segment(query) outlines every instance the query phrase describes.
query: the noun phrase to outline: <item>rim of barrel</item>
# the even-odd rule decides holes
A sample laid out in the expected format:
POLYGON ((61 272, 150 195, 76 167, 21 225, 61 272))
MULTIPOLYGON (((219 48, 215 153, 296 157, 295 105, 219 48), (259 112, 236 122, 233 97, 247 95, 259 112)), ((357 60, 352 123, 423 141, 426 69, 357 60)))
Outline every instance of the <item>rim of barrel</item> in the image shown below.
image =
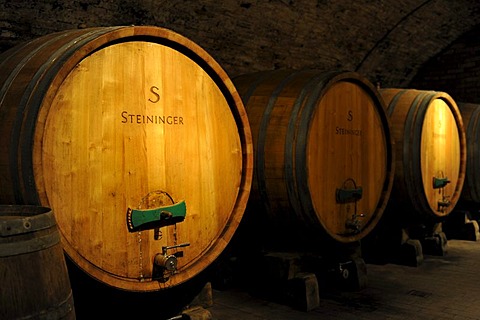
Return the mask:
MULTIPOLYGON (((383 125, 386 144, 386 177, 383 182, 382 189, 378 204, 373 213, 372 217, 361 231, 357 234, 345 235, 338 235, 331 232, 323 225, 323 221, 319 221, 322 225, 324 230, 334 239, 341 242, 346 243, 358 241, 367 235, 376 226, 383 214, 387 205, 389 197, 393 187, 395 164, 395 154, 394 141, 389 118, 386 112, 385 103, 380 94, 373 84, 364 76, 354 71, 344 71, 340 70, 336 71, 327 72, 325 81, 321 82, 312 94, 308 98, 306 105, 312 104, 315 105, 325 94, 330 89, 332 85, 341 81, 345 81, 355 83, 368 92, 375 105, 381 109, 378 113, 383 125)), ((304 181, 297 181, 299 188, 299 194, 302 207, 308 211, 305 212, 315 212, 313 205, 309 196, 308 179, 304 179, 304 181)), ((301 112, 300 119, 301 123, 298 136, 307 138, 311 127, 312 115, 316 110, 313 108, 308 108, 307 112, 301 112)), ((302 159, 306 159, 307 149, 306 141, 297 138, 296 147, 297 163, 303 163, 302 159)), ((297 172, 296 177, 307 176, 307 169, 305 165, 296 167, 297 172)))
POLYGON ((480 192, 479 187, 476 181, 480 181, 479 177, 480 173, 476 164, 468 160, 475 160, 476 157, 474 156, 478 154, 478 141, 480 141, 480 130, 478 130, 480 121, 480 104, 457 102, 457 105, 462 115, 462 121, 465 113, 469 114, 469 119, 467 127, 465 131, 466 132, 467 150, 467 154, 466 175, 464 185, 461 196, 462 200, 470 201, 476 203, 480 202, 480 192))
POLYGON ((53 212, 49 207, 30 205, 0 205, 0 237, 5 237, 37 231, 50 228, 56 226, 56 221, 53 212))
POLYGON ((53 210, 51 208, 43 206, 31 205, 12 204, 14 205, 0 205, 0 218, 4 216, 9 214, 17 216, 33 216, 46 213, 53 210))
MULTIPOLYGON (((420 110, 424 116, 433 101, 438 99, 444 101, 448 108, 451 112, 456 124, 459 137, 460 153, 459 174, 457 178, 457 184, 450 199, 455 199, 454 205, 460 200, 466 176, 467 156, 467 142, 464 125, 460 109, 454 98, 444 91, 426 90, 411 88, 383 88, 379 90, 393 93, 392 99, 388 104, 388 114, 391 116, 398 102, 404 94, 414 93, 415 95, 407 115, 407 120, 410 113, 416 108, 420 110)), ((455 206, 451 206, 443 215, 439 215, 427 202, 425 193, 422 184, 413 184, 417 188, 407 188, 407 193, 409 194, 411 205, 416 208, 419 212, 427 214, 427 218, 432 218, 437 219, 447 216, 453 211, 455 206)), ((411 119, 416 119, 412 125, 415 132, 411 131, 406 128, 404 131, 404 140, 407 141, 410 135, 416 135, 420 136, 423 129, 423 117, 415 117, 410 114, 411 119)), ((408 154, 414 152, 421 154, 420 150, 421 144, 419 140, 415 145, 411 146, 404 144, 402 148, 404 154, 408 154)), ((420 164, 415 164, 412 175, 414 178, 420 176, 421 178, 421 171, 420 164)), ((409 170, 407 170, 411 164, 408 162, 403 162, 404 172, 408 174, 409 170)))
MULTIPOLYGON (((302 70, 281 69, 277 70, 268 70, 242 75, 248 78, 252 77, 256 80, 248 86, 245 93, 242 97, 246 106, 252 95, 261 84, 268 83, 272 80, 279 79, 278 83, 274 86, 264 110, 259 125, 259 131, 257 135, 257 139, 256 152, 254 161, 255 165, 256 181, 263 206, 267 213, 270 214, 270 201, 268 194, 265 179, 266 170, 265 165, 266 130, 270 121, 270 116, 274 106, 281 92, 290 85, 291 82, 304 75, 308 78, 318 78, 320 73, 313 70, 302 70)), ((296 99, 289 122, 286 137, 286 145, 290 146, 294 146, 294 132, 295 120, 302 104, 303 100, 307 95, 308 90, 304 87, 296 99)), ((293 162, 294 156, 289 148, 285 148, 284 157, 285 155, 285 164, 284 173, 287 181, 294 181, 294 174, 288 169, 294 167, 293 162)), ((295 190, 292 183, 287 183, 287 192, 291 200, 290 204, 293 208, 295 213, 300 211, 295 198, 295 190)), ((306 83, 315 82, 310 79, 306 83)), ((243 77, 241 76, 234 79, 243 77)))
MULTIPOLYGON (((152 26, 128 26, 124 27, 106 28, 110 31, 91 36, 89 40, 69 48, 68 53, 62 56, 61 60, 56 62, 54 66, 47 71, 45 86, 37 110, 43 105, 48 105, 54 98, 58 89, 73 68, 81 61, 93 53, 106 47, 119 43, 134 41, 149 41, 168 46, 184 54, 202 68, 213 80, 225 98, 235 121, 242 149, 242 168, 240 184, 235 202, 225 226, 216 239, 203 254, 204 259, 199 259, 191 263, 189 267, 198 269, 196 265, 204 265, 205 259, 213 261, 223 251, 235 232, 244 212, 249 195, 253 173, 253 144, 249 124, 244 105, 232 81, 222 67, 198 44, 182 35, 168 29, 152 26)), ((80 268, 87 271, 97 270, 97 267, 86 262, 79 262, 83 259, 72 247, 64 246, 65 251, 80 268)), ((96 277, 94 272, 88 273, 103 282, 112 285, 112 281, 102 275, 101 279, 96 277)), ((149 290, 143 283, 140 291, 154 291, 159 289, 153 284, 149 290)), ((36 193, 37 197, 45 191, 35 187, 34 190, 28 190, 36 193)), ((31 129, 25 136, 30 137, 33 141, 35 129, 31 129)), ((33 166, 27 164, 25 170, 29 170, 33 177, 33 166)), ((128 286, 122 289, 136 291, 136 287, 128 286)), ((24 174, 24 180, 35 180, 28 178, 30 174, 24 174)), ((207 267, 204 266, 193 275, 197 274, 207 267)), ((42 203, 41 198, 34 202, 42 203)), ((186 281, 186 280, 174 284, 177 285, 186 281)), ((34 118, 38 116, 38 111, 34 118)))
MULTIPOLYGON (((132 41, 149 41, 168 46, 184 54, 195 62, 211 77, 226 99, 236 123, 244 155, 242 165, 246 174, 242 176, 241 191, 249 191, 249 183, 252 174, 250 169, 253 165, 253 148, 248 148, 252 143, 250 128, 243 103, 232 81, 226 72, 212 56, 198 44, 184 36, 169 29, 155 26, 115 26, 117 27, 93 28, 82 29, 87 33, 92 33, 81 42, 76 43, 60 54, 60 58, 54 62, 42 76, 43 86, 39 86, 35 91, 36 99, 28 115, 27 124, 24 135, 25 139, 29 139, 28 143, 24 143, 20 145, 29 145, 34 141, 36 121, 40 107, 45 104, 49 105, 54 98, 57 91, 60 86, 54 84, 59 84, 63 82, 74 67, 81 61, 93 53, 111 45, 132 41), (55 87, 57 90, 50 90, 55 87)), ((33 159, 25 154, 22 158, 23 185, 30 187, 25 192, 30 195, 25 203, 41 203, 37 186, 31 184, 34 179, 33 159)), ((74 29, 69 31, 74 32, 79 30, 74 29)), ((31 152, 28 148, 25 152, 31 152)))
MULTIPOLYGON (((440 218, 448 216, 454 209, 461 197, 461 194, 465 181, 467 165, 467 143, 464 125, 460 110, 455 100, 446 91, 423 90, 411 89, 420 92, 424 92, 430 95, 427 97, 428 101, 424 102, 427 108, 437 99, 444 101, 448 108, 451 112, 456 124, 459 141, 460 153, 459 170, 459 174, 457 178, 457 183, 450 199, 453 201, 453 206, 448 207, 446 211, 442 214, 439 214, 436 210, 431 210, 434 215, 433 218, 440 218)), ((421 150, 419 145, 417 150, 421 150)), ((422 192, 425 192, 422 187, 422 192)))
MULTIPOLYGON (((445 100, 451 101, 451 105, 449 105, 457 125, 457 131, 459 135, 460 149, 460 154, 459 175, 457 179, 457 184, 454 191, 455 199, 456 200, 455 204, 457 204, 461 197, 461 195, 464 185, 466 176, 467 162, 467 141, 465 129, 463 119, 461 115, 461 112, 455 100, 448 93, 441 91, 443 92, 438 92, 440 97, 445 100)), ((446 215, 450 214, 454 209, 455 206, 452 206, 446 215)))

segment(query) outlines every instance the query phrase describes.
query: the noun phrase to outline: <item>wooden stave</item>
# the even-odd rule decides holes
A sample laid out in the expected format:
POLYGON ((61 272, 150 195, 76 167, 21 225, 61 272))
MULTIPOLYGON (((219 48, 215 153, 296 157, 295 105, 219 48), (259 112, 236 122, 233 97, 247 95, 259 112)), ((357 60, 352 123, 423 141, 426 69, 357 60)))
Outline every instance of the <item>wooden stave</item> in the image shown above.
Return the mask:
MULTIPOLYGON (((36 165, 32 163, 32 140, 41 139, 35 135, 32 128, 41 103, 50 103, 54 98, 52 93, 46 95, 50 86, 58 86, 65 79, 72 68, 84 57, 114 42, 128 41, 132 38, 155 39, 174 46, 183 52, 193 55, 196 62, 208 71, 209 75, 215 79, 230 104, 240 137, 242 150, 242 173, 238 196, 227 223, 212 247, 193 265, 194 272, 185 272, 183 278, 176 282, 166 285, 139 283, 131 283, 103 273, 99 268, 79 263, 82 258, 73 248, 65 248, 69 256, 81 269, 101 282, 120 289, 130 291, 158 291, 182 284, 191 279, 213 262, 226 246, 233 235, 243 215, 250 190, 253 157, 249 124, 241 100, 228 76, 216 61, 204 50, 188 39, 167 29, 147 26, 143 27, 117 27, 84 29, 67 31, 46 36, 28 43, 24 46, 7 51, 3 56, 17 56, 18 52, 28 54, 38 46, 38 42, 46 41, 51 48, 42 52, 48 56, 52 48, 56 48, 61 59, 26 58, 27 63, 34 63, 28 67, 35 70, 43 68, 27 80, 21 79, 21 85, 16 85, 20 90, 11 91, 7 86, 2 101, 14 104, 21 99, 28 114, 15 124, 15 120, 8 126, 4 127, 2 133, 8 134, 15 129, 13 147, 9 144, 4 147, 8 151, 9 159, 0 160, 0 164, 4 169, 2 175, 6 177, 5 182, 14 177, 9 185, 2 185, 3 189, 0 193, 1 203, 46 204, 47 198, 46 191, 42 189, 41 182, 37 181, 33 169, 36 165), (43 85, 37 89, 37 83, 43 85), (47 62, 52 64, 44 67, 47 62), (55 83, 51 82, 54 77, 55 83)), ((0 117, 10 118, 14 116, 0 112, 0 117)), ((15 73, 23 75, 20 67, 20 71, 9 70, 10 74, 15 73)), ((11 87, 13 83, 7 83, 11 87)))
POLYGON ((401 223, 406 225, 418 223, 432 223, 440 222, 452 212, 459 201, 465 178, 466 166, 466 137, 462 117, 455 101, 448 93, 429 90, 390 88, 383 88, 379 91, 387 107, 387 112, 390 118, 396 146, 396 162, 395 180, 389 205, 387 211, 401 211, 405 212, 401 223), (440 212, 431 207, 429 200, 424 191, 424 184, 421 177, 421 172, 420 158, 423 154, 420 150, 422 127, 426 112, 436 99, 446 102, 458 128, 458 132, 460 149, 459 172, 450 205, 445 212, 440 212), (414 143, 405 143, 407 134, 414 143), (406 130, 407 126, 413 131, 406 130))
POLYGON ((480 107, 478 104, 461 102, 457 102, 457 105, 461 113, 466 131, 467 151, 467 160, 465 181, 460 198, 460 202, 475 203, 480 203, 480 187, 477 182, 480 181, 480 172, 478 166, 479 158, 477 142, 479 138, 480 131, 478 125, 480 114, 480 107))
POLYGON ((53 212, 50 208, 30 205, 0 205, 0 262, 4 268, 2 272, 2 295, 0 313, 4 318, 29 318, 76 319, 73 295, 66 263, 60 240, 60 236, 53 212))
MULTIPOLYGON (((251 125, 255 152, 255 170, 248 210, 257 212, 263 210, 267 212, 266 222, 270 228, 281 228, 285 227, 279 220, 287 219, 293 215, 295 221, 291 221, 286 230, 296 228, 314 235, 312 239, 308 238, 300 241, 300 245, 304 245, 315 237, 319 237, 324 240, 340 243, 355 243, 371 232, 380 219, 386 206, 393 183, 394 160, 393 140, 390 134, 390 126, 388 118, 384 112, 383 101, 369 81, 357 73, 341 71, 321 72, 314 70, 295 71, 291 70, 278 70, 253 73, 240 76, 233 79, 244 101, 251 125), (307 212, 313 212, 307 184, 307 167, 293 166, 292 162, 301 162, 306 152, 304 146, 309 123, 313 106, 328 89, 331 84, 346 79, 358 84, 370 94, 381 112, 387 146, 387 177, 383 183, 381 199, 377 212, 366 227, 357 235, 341 236, 334 234, 313 215, 302 212, 302 207, 307 212), (294 113, 298 113, 294 120, 290 121, 291 129, 287 134, 287 143, 292 143, 296 138, 295 148, 301 151, 291 154, 285 151, 286 162, 285 167, 285 192, 281 198, 285 205, 272 209, 265 186, 263 169, 265 157, 261 150, 263 143, 256 140, 265 139, 265 115, 268 116, 270 106, 266 106, 263 119, 259 120, 259 116, 256 112, 253 120, 249 100, 257 88, 262 91, 257 96, 268 96, 272 101, 285 88, 289 89, 291 79, 302 82, 298 88, 293 89, 294 95, 298 94, 294 113), (268 79, 276 79, 270 83, 268 79)), ((300 238, 304 235, 289 235, 287 239, 300 238)), ((277 242, 278 238, 265 240, 277 242)), ((289 234, 282 231, 280 234, 289 234)), ((275 202, 280 201, 276 197, 275 202)))

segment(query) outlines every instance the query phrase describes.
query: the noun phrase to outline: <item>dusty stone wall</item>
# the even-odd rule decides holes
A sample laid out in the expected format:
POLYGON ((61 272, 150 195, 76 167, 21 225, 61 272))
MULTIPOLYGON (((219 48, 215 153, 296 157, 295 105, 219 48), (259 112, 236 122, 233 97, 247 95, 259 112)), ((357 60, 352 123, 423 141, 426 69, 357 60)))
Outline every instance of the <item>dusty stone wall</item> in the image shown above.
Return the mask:
POLYGON ((480 27, 477 28, 466 34, 453 43, 423 66, 411 83, 411 87, 427 90, 432 90, 448 92, 456 101, 470 103, 480 103, 480 27))
POLYGON ((282 68, 308 68, 353 70, 362 73, 373 82, 379 82, 384 86, 406 86, 421 65, 436 54, 459 36, 480 22, 480 2, 467 0, 384 0, 380 1, 362 0, 355 1, 343 0, 172 0, 77 0, 73 1, 59 0, 30 1, 20 0, 0 0, 0 53, 21 42, 46 34, 62 30, 100 26, 127 25, 153 25, 168 28, 189 38, 208 51, 232 77, 243 73, 282 68))

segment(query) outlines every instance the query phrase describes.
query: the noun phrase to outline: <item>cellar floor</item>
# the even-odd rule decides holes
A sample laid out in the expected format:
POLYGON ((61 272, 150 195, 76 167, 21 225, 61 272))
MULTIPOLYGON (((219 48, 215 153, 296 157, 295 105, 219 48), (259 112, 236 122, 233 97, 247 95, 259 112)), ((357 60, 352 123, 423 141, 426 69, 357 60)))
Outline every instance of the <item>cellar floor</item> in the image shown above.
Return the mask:
POLYGON ((446 254, 442 256, 434 256, 424 255, 423 263, 417 267, 392 264, 375 265, 367 264, 368 285, 360 291, 345 291, 323 290, 319 287, 320 295, 319 306, 310 311, 299 311, 289 306, 257 298, 242 290, 231 288, 224 290, 213 289, 213 306, 208 308, 212 318, 218 320, 236 319, 249 320, 272 319, 278 320, 311 319, 340 319, 344 320, 357 319, 426 319, 445 320, 450 319, 467 320, 480 319, 480 241, 448 240, 446 254))

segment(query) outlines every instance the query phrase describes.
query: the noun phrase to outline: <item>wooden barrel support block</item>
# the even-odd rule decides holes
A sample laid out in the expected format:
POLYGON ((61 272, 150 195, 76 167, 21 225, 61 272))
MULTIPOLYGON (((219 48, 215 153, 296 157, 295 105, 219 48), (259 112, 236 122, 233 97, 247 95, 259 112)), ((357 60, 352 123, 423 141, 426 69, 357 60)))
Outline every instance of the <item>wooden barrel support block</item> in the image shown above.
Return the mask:
POLYGON ((256 159, 251 201, 263 204, 268 220, 265 230, 270 230, 279 224, 288 230, 282 235, 291 240, 294 229, 306 230, 312 227, 320 234, 325 234, 339 242, 346 243, 358 241, 372 230, 380 218, 388 200, 393 181, 393 143, 383 103, 375 88, 364 77, 352 72, 287 71, 283 70, 242 75, 233 79, 245 104, 251 126, 256 159))
POLYGON ((459 199, 464 182, 466 166, 466 141, 462 118, 459 110, 454 100, 445 92, 426 91, 411 89, 387 89, 379 90, 386 103, 396 144, 396 170, 394 186, 391 197, 406 210, 413 210, 420 220, 437 220, 446 216, 452 211, 459 199))
POLYGON ((8 137, 0 156, 0 174, 7 183, 0 185, 0 202, 41 204, 55 209, 65 251, 78 266, 96 279, 114 287, 131 291, 155 291, 171 287, 191 279, 212 263, 229 242, 242 217, 250 190, 253 160, 253 149, 248 121, 243 104, 233 84, 221 67, 200 47, 182 36, 164 28, 138 26, 100 28, 66 31, 41 38, 3 53, 0 66, 0 116, 4 124, 0 130, 1 137, 8 137), (171 205, 185 200, 186 217, 158 228, 153 225, 147 230, 128 232, 126 210, 145 210, 171 205), (169 265, 154 275, 154 256, 165 253, 169 265))

